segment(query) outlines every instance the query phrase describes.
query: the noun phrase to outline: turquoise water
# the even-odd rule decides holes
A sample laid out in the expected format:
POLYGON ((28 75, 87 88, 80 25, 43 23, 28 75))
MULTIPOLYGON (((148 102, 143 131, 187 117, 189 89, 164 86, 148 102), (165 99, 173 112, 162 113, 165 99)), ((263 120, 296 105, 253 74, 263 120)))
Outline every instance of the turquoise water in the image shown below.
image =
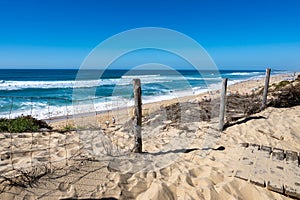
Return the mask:
MULTIPOLYGON (((265 71, 239 71, 235 70, 211 71, 180 70, 176 71, 146 70, 139 71, 135 70, 130 71, 126 70, 116 70, 96 71, 89 70, 81 72, 81 76, 77 78, 78 70, 46 69, 36 70, 38 69, 0 69, 0 117, 11 117, 23 114, 32 114, 39 118, 49 118, 49 113, 54 116, 64 115, 69 111, 72 101, 79 100, 93 99, 97 111, 108 109, 112 108, 111 101, 114 100, 114 106, 119 106, 117 102, 123 103, 132 99, 132 79, 137 78, 141 79, 142 85, 143 101, 147 103, 160 100, 172 98, 177 95, 195 94, 204 92, 220 84, 222 76, 230 79, 230 83, 256 78, 264 75, 265 71), (73 96, 74 88, 80 95, 73 96)), ((272 73, 284 73, 281 71, 276 71, 272 73)))

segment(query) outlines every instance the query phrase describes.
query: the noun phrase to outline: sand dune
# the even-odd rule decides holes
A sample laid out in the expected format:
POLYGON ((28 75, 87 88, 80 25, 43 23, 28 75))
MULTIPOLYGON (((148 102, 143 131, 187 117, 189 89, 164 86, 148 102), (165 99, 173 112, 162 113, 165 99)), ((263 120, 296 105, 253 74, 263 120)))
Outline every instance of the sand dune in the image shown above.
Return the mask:
MULTIPOLYGON (((37 196, 41 196, 46 199, 65 198, 73 197, 88 198, 92 197, 97 198, 112 197, 124 199, 255 199, 287 199, 289 198, 281 195, 232 176, 231 171, 236 165, 237 160, 241 152, 240 143, 245 142, 267 145, 296 151, 300 151, 300 145, 299 136, 296 131, 300 130, 299 120, 300 106, 284 109, 269 108, 258 115, 266 118, 263 119, 256 119, 237 125, 227 128, 221 135, 220 133, 214 147, 224 146, 225 150, 214 150, 203 147, 201 138, 206 134, 202 131, 197 131, 193 143, 189 145, 189 148, 200 148, 186 153, 180 151, 163 155, 155 154, 150 158, 146 156, 150 161, 143 164, 135 159, 146 159, 143 156, 135 158, 127 159, 128 166, 117 163, 117 168, 111 168, 113 160, 100 162, 96 161, 85 161, 82 163, 72 163, 78 169, 68 170, 60 170, 56 169, 54 173, 43 177, 35 187, 24 190, 13 188, 10 192, 18 191, 20 197, 32 197, 34 200, 37 196), (278 125, 279 119, 282 125, 278 125), (164 158, 166 162, 161 162, 164 158)), ((173 136, 177 131, 169 129, 166 133, 162 133, 163 137, 156 138, 159 148, 165 147, 167 150, 168 140, 173 140, 173 136)), ((55 154, 58 160, 66 155, 62 147, 59 147, 55 154)), ((159 149, 154 148, 149 144, 145 144, 145 151, 154 152, 160 152, 159 149)), ((9 192, 1 194, 1 198, 8 198, 11 194, 9 192)), ((23 155, 15 162, 21 165, 21 158, 26 156, 23 155)), ((59 138, 59 135, 53 135, 53 138, 59 138)))

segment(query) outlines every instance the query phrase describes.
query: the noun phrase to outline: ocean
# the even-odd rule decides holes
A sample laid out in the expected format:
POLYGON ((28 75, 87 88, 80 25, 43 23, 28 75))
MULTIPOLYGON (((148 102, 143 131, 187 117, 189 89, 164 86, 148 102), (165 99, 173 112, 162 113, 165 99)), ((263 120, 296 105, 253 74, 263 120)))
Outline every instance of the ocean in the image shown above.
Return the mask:
MULTIPOLYGON (((72 105, 77 101, 82 101, 93 102, 96 112, 132 105, 133 90, 132 79, 137 78, 141 78, 142 88, 143 103, 147 103, 169 99, 187 95, 202 93, 212 89, 217 89, 220 85, 222 78, 229 78, 229 84, 231 84, 245 80, 258 78, 264 76, 265 70, 252 70, 240 71, 236 70, 204 71, 200 73, 195 70, 112 70, 100 71, 92 70, 80 71, 81 76, 78 78, 78 70, 64 69, 0 69, 0 118, 13 118, 22 115, 31 115, 40 119, 47 119, 72 114, 72 105)), ((273 71, 273 74, 287 73, 282 71, 273 71)))

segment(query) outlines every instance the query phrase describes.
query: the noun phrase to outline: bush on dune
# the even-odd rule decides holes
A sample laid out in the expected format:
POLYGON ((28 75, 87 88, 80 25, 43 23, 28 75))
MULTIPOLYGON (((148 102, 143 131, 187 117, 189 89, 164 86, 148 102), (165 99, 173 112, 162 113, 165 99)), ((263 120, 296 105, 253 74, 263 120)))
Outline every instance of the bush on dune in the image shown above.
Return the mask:
POLYGON ((290 107, 300 105, 300 79, 298 75, 298 78, 294 81, 281 81, 277 86, 273 92, 271 93, 272 97, 273 98, 269 101, 268 106, 277 107, 277 108, 290 107))
POLYGON ((12 133, 20 132, 26 132, 37 131, 42 128, 52 129, 51 128, 45 121, 44 121, 36 119, 29 115, 27 116, 22 116, 12 119, 0 118, 0 132, 14 132, 12 133))

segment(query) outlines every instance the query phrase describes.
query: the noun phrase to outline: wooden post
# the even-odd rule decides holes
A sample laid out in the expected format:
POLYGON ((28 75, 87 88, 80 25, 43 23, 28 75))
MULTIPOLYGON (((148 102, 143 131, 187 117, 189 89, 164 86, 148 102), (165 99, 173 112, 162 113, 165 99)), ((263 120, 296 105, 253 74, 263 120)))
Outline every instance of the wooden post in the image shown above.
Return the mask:
POLYGON ((263 95, 261 110, 265 109, 267 104, 267 98, 269 83, 271 69, 269 68, 266 69, 266 74, 265 83, 263 95))
POLYGON ((221 96, 220 105, 219 123, 219 131, 223 131, 224 125, 225 110, 226 104, 226 97, 227 87, 227 83, 228 79, 226 78, 224 78, 222 82, 221 96))
POLYGON ((135 142, 134 147, 132 151, 135 153, 142 153, 142 137, 141 133, 142 119, 142 109, 141 90, 141 83, 140 79, 133 79, 134 93, 134 130, 133 128, 134 134, 134 138, 135 142))

